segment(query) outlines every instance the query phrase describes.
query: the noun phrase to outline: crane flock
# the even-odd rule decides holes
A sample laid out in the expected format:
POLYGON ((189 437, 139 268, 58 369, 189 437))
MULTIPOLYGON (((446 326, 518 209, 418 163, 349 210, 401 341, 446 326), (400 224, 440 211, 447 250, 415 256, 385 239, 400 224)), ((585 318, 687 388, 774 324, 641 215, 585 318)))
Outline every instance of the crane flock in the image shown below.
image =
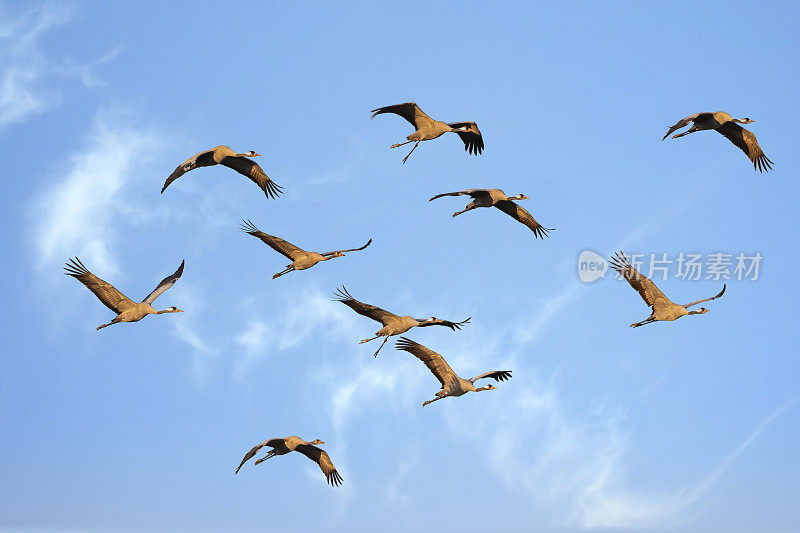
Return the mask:
MULTIPOLYGON (((183 311, 173 306, 159 311, 151 306, 156 298, 175 284, 184 272, 184 260, 173 274, 163 279, 153 291, 140 302, 133 301, 108 283, 91 273, 77 257, 66 263, 65 273, 81 282, 107 307, 117 315, 111 322, 97 326, 98 330, 119 322, 136 322, 151 314, 179 313, 183 311)), ((433 119, 423 112, 416 103, 410 102, 373 109, 371 119, 380 114, 391 113, 401 116, 414 126, 415 130, 404 143, 393 144, 390 149, 414 142, 413 148, 403 159, 404 164, 422 141, 433 140, 448 132, 457 133, 468 154, 480 155, 485 147, 483 137, 475 122, 459 122, 447 123, 433 119)), ((657 321, 673 321, 683 316, 705 314, 709 309, 688 310, 693 306, 719 298, 725 294, 726 284, 716 296, 695 301, 685 305, 675 304, 660 291, 652 281, 634 268, 622 252, 618 252, 608 260, 612 268, 636 290, 651 310, 650 317, 629 326, 637 327, 657 321)), ((423 402, 423 406, 447 397, 461 396, 469 392, 497 390, 492 384, 476 388, 475 382, 482 379, 492 379, 498 382, 510 380, 511 370, 494 370, 466 379, 459 377, 440 354, 406 337, 400 337, 396 344, 397 350, 408 352, 424 363, 442 386, 433 399, 423 402)), ((251 158, 261 156, 254 151, 237 153, 227 146, 222 145, 198 153, 177 166, 164 182, 161 193, 182 175, 199 167, 223 165, 249 178, 271 199, 277 199, 283 191, 251 158)), ((762 151, 753 133, 739 125, 755 122, 748 118, 736 119, 724 112, 693 114, 681 120, 669 129, 662 139, 691 123, 691 128, 672 137, 678 138, 697 131, 713 129, 723 135, 744 152, 760 172, 771 170, 773 162, 762 151)), ((382 324, 374 336, 358 342, 363 343, 385 337, 373 356, 378 354, 390 337, 400 335, 416 327, 443 326, 455 331, 470 322, 470 318, 457 322, 432 317, 422 318, 396 315, 379 307, 355 300, 344 286, 334 292, 334 300, 340 302, 359 314, 382 324)), ((467 189, 433 196, 430 201, 446 196, 469 196, 473 199, 463 210, 453 213, 453 217, 480 207, 495 207, 529 228, 537 239, 543 239, 553 230, 537 222, 530 213, 514 202, 530 199, 523 194, 509 197, 500 189, 467 189)), ((235 474, 265 446, 271 450, 255 462, 255 466, 270 458, 296 451, 318 464, 330 486, 339 486, 343 480, 327 453, 316 446, 325 443, 319 439, 308 442, 296 436, 269 439, 251 448, 236 469, 235 474)), ((306 270, 321 262, 344 256, 348 253, 365 250, 372 242, 371 238, 361 247, 320 253, 306 251, 281 238, 262 232, 249 220, 243 220, 241 230, 257 238, 292 262, 283 270, 273 275, 273 279, 294 271, 306 270)))

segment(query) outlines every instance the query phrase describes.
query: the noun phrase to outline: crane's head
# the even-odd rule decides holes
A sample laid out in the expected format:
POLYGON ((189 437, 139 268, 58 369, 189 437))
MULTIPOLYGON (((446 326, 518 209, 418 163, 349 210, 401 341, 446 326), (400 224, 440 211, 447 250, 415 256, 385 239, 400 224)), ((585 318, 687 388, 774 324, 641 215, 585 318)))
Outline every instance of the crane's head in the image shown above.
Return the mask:
POLYGON ((309 444, 316 445, 324 444, 324 442, 318 438, 317 438, 313 441, 309 444))
POLYGON ((261 156, 261 154, 259 154, 252 150, 250 150, 247 154, 248 157, 254 157, 261 156))
POLYGON ((158 314, 172 313, 183 312, 183 311, 174 306, 172 306, 168 308, 157 313, 158 314))
POLYGON ((333 254, 332 253, 332 257, 343 257, 345 254, 341 252, 338 251, 333 254))
POLYGON ((476 391, 493 390, 497 390, 497 388, 490 384, 489 385, 476 389, 476 391))
POLYGON ((516 196, 511 199, 519 200, 523 200, 528 199, 530 198, 521 193, 516 196))
POLYGON ((746 117, 742 119, 736 119, 735 121, 743 124, 747 124, 755 122, 755 121, 747 117, 746 117))
POLYGON ((691 311, 687 314, 703 314, 709 312, 709 309, 705 308, 701 308, 695 311, 691 311))

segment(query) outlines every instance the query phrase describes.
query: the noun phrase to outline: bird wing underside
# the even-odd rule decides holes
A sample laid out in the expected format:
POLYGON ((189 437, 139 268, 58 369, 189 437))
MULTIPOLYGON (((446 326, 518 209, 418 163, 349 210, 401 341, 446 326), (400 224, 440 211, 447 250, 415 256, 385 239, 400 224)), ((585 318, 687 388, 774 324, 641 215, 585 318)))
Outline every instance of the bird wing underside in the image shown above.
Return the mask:
POLYGON ((470 154, 475 155, 482 153, 484 146, 482 135, 475 122, 457 122, 447 124, 451 127, 457 129, 462 128, 466 128, 466 131, 461 131, 455 132, 458 134, 465 146, 465 150, 470 154))
POLYGON ((662 139, 662 141, 668 137, 673 132, 686 126, 690 123, 696 118, 702 114, 700 113, 695 113, 684 118, 679 121, 669 129, 662 139))
POLYGON ((343 250, 339 250, 327 252, 320 254, 321 255, 325 257, 332 255, 336 253, 346 253, 355 251, 359 251, 363 250, 371 244, 372 240, 373 239, 369 239, 369 241, 363 246, 359 248, 349 249, 343 250))
POLYGON ((716 128, 717 131, 728 139, 736 146, 740 148, 748 157, 753 162, 754 168, 760 172, 769 171, 773 162, 764 154, 757 141, 756 137, 753 133, 734 122, 729 121, 716 128))
POLYGON ((408 103, 399 104, 378 108, 371 111, 372 115, 371 118, 383 113, 394 113, 404 118, 416 128, 414 129, 419 129, 425 125, 433 123, 433 119, 426 114, 413 102, 406 102, 408 103))
POLYGON ((553 231, 553 228, 546 228, 536 221, 527 210, 515 203, 509 200, 502 200, 494 204, 494 206, 526 226, 533 231, 536 237, 542 239, 546 236, 549 236, 549 231, 553 231))
POLYGON ((423 362, 439 381, 443 388, 450 382, 458 377, 441 355, 428 348, 405 337, 401 337, 396 344, 396 348, 410 353, 423 362))
POLYGON ((485 378, 491 378, 497 381, 503 381, 507 380, 511 378, 511 371, 502 371, 492 371, 481 374, 474 377, 469 380, 474 383, 476 381, 485 378))
POLYGON ((194 167, 199 167, 210 166, 216 164, 213 157, 213 149, 205 151, 196 154, 179 165, 167 178, 162 188, 161 193, 173 182, 187 172, 184 168, 185 165, 194 162, 194 167))
POLYGON ((155 299, 164 292, 174 285, 176 281, 180 278, 183 272, 185 261, 182 261, 176 272, 164 278, 150 294, 141 301, 145 303, 152 304, 155 299))
POLYGON ((389 321, 398 317, 394 314, 375 306, 358 301, 352 297, 344 286, 335 293, 335 299, 345 304, 359 314, 380 322, 384 325, 387 325, 389 321))
POLYGON ((273 199, 278 197, 282 192, 282 188, 272 181, 259 165, 254 161, 248 158, 239 156, 230 156, 224 158, 221 162, 221 164, 236 171, 241 174, 248 177, 262 189, 267 197, 273 199))
POLYGON ((653 308, 659 299, 665 302, 671 302, 657 287, 650 279, 643 275, 631 265, 625 256, 621 252, 617 252, 614 257, 609 259, 609 263, 619 274, 623 276, 634 289, 637 290, 647 305, 653 308))
POLYGON ((294 261, 298 257, 308 252, 278 237, 267 234, 261 231, 249 220, 244 220, 241 226, 242 231, 256 237, 276 251, 288 258, 294 261))
POLYGON ((296 447, 295 451, 299 452, 317 463, 324 474, 328 483, 333 486, 339 486, 343 481, 327 453, 323 450, 311 444, 301 444, 296 447))
POLYGON ((68 262, 64 268, 66 274, 76 278, 95 294, 98 299, 111 310, 118 314, 136 304, 127 297, 110 284, 101 279, 93 274, 84 266, 80 260, 76 257, 68 262))

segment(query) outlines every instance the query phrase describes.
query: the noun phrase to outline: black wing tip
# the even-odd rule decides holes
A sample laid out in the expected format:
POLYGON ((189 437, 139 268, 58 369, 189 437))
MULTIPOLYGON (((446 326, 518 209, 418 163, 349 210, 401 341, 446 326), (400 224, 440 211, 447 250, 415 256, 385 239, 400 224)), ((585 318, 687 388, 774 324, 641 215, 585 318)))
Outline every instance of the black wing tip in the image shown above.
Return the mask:
POLYGON ((460 330, 462 325, 466 325, 466 324, 470 323, 471 317, 468 317, 468 318, 462 321, 458 322, 450 322, 449 324, 445 324, 449 327, 454 331, 456 330, 460 330))
POLYGON ((332 486, 336 487, 340 486, 343 482, 342 476, 335 470, 326 476, 327 482, 332 486))
POLYGON ((513 376, 511 375, 512 371, 498 371, 494 377, 495 380, 500 382, 508 380, 512 378, 513 376))
POLYGON ((348 301, 355 300, 350 294, 343 284, 341 288, 337 288, 334 292, 334 296, 333 300, 335 301, 344 302, 348 301))
POLYGON ((619 271, 624 270, 631 266, 623 252, 619 251, 620 252, 614 252, 614 255, 609 257, 609 263, 615 270, 619 271))
POLYGON ((270 179, 262 188, 263 193, 264 192, 268 199, 277 199, 283 192, 282 187, 277 184, 270 179))
POLYGON ((757 170, 762 173, 772 170, 772 165, 774 164, 768 157, 762 154, 753 160, 754 170, 757 170))
POLYGON ((69 275, 76 277, 90 273, 77 256, 74 258, 69 258, 65 265, 64 270, 65 270, 64 274, 69 275))
POLYGON ((260 230, 248 219, 243 219, 242 223, 240 227, 241 231, 246 233, 251 234, 260 230))
POLYGON ((406 352, 409 347, 419 344, 414 341, 406 337, 402 336, 396 341, 395 345, 396 349, 402 350, 406 350, 406 352))
POLYGON ((544 237, 550 238, 549 232, 557 230, 554 228, 546 228, 542 226, 539 227, 534 229, 533 230, 536 238, 540 238, 540 239, 544 240, 544 237))

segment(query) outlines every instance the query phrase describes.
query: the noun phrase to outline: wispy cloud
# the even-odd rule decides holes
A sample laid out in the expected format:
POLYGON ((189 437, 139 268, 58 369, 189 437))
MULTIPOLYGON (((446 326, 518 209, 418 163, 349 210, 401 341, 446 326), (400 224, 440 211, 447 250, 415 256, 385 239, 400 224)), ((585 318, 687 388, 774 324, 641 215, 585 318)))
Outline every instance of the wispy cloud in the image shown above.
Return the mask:
POLYGON ((70 256, 78 255, 88 260, 94 267, 113 274, 117 269, 112 249, 115 233, 115 222, 128 215, 141 216, 141 211, 122 195, 136 173, 149 161, 145 154, 159 146, 160 135, 154 130, 130 125, 130 113, 123 109, 103 107, 97 113, 92 122, 89 135, 82 148, 68 158, 63 171, 57 170, 55 176, 48 177, 46 181, 54 184, 40 195, 35 202, 35 240, 40 268, 56 260, 60 262, 70 256))
POLYGON ((282 299, 289 304, 284 306, 276 316, 268 318, 253 310, 252 306, 245 306, 244 310, 249 318, 246 326, 233 339, 244 351, 234 362, 234 375, 241 380, 251 366, 275 353, 288 351, 324 334, 328 342, 334 339, 342 340, 356 335, 354 316, 342 306, 332 305, 330 296, 318 289, 308 288, 282 299))
POLYGON ((10 124, 19 122, 31 115, 45 111, 53 102, 52 93, 38 84, 49 68, 46 60, 38 49, 37 41, 44 32, 67 22, 71 17, 70 11, 64 4, 54 3, 45 3, 21 14, 17 18, 0 20, 0 62, 0 100, 0 130, 10 124))
POLYGON ((71 21, 73 14, 72 6, 63 2, 45 2, 13 16, 8 15, 10 10, 1 10, 0 17, 0 131, 12 124, 21 122, 34 115, 42 113, 58 105, 59 93, 50 77, 76 77, 89 89, 103 84, 94 72, 96 67, 112 59, 120 52, 117 48, 92 61, 81 62, 68 57, 55 58, 46 56, 41 50, 40 41, 47 32, 71 21))

